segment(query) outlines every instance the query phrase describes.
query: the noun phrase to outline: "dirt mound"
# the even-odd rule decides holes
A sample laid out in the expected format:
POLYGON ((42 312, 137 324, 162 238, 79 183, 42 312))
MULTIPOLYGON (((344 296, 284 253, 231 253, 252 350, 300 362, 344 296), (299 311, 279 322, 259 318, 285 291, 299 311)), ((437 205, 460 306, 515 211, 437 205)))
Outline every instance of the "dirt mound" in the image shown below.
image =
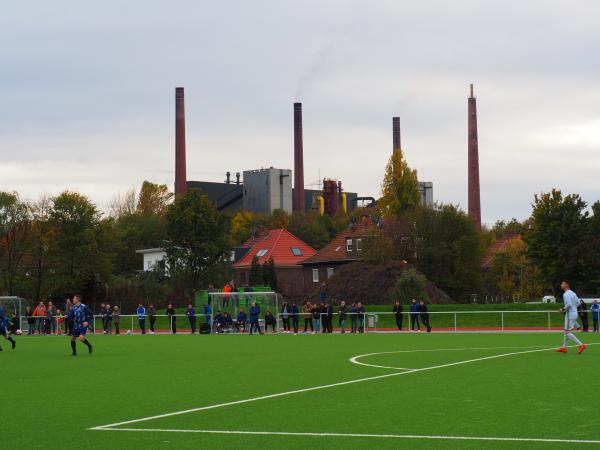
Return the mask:
MULTIPOLYGON (((356 262, 347 264, 337 268, 333 276, 327 282, 327 296, 336 304, 339 299, 343 299, 370 304, 389 304, 393 303, 392 292, 395 284, 401 273, 413 266, 409 264, 396 261, 392 262, 374 264, 363 262, 356 262)), ((429 303, 436 304, 442 304, 455 303, 447 294, 431 282, 427 280, 425 289, 429 297, 429 303)), ((313 301, 318 299, 318 288, 310 297, 313 301)))

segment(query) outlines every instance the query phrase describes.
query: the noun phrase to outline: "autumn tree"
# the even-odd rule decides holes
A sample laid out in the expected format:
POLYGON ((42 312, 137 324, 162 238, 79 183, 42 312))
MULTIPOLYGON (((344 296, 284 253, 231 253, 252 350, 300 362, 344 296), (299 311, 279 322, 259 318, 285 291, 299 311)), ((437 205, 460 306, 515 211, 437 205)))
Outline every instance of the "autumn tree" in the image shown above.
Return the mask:
POLYGON ((381 211, 382 215, 389 217, 392 216, 400 217, 403 213, 413 210, 420 201, 420 196, 417 178, 417 172, 409 167, 407 162, 404 158, 402 150, 399 148, 394 150, 387 165, 381 188, 382 196, 378 202, 378 206, 381 211))
POLYGON ((148 181, 144 181, 140 190, 137 205, 137 212, 141 214, 147 214, 164 215, 166 212, 173 198, 173 193, 169 191, 167 185, 163 184, 155 184, 148 181))
POLYGON ((24 260, 27 250, 27 243, 31 228, 31 218, 29 209, 27 204, 21 201, 17 193, 0 192, 0 274, 1 278, 0 283, 9 295, 14 295, 18 279, 23 276, 23 266, 24 260))

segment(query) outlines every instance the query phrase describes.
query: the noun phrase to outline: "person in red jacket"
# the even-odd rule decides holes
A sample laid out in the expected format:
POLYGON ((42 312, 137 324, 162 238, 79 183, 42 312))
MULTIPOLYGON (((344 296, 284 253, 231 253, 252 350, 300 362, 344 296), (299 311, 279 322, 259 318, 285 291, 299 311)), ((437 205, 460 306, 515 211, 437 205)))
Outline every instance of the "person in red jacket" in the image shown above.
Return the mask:
POLYGON ((33 315, 33 317, 36 317, 37 323, 37 330, 38 334, 42 334, 45 329, 46 308, 43 302, 41 300, 34 310, 33 315))

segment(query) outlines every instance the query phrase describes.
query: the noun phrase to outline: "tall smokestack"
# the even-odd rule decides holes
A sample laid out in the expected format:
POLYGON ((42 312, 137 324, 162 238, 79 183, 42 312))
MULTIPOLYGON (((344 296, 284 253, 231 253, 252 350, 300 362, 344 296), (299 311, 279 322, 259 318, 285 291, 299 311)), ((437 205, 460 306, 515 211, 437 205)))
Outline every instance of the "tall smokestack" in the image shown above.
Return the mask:
POLYGON ((473 83, 470 86, 470 96, 468 99, 468 215, 479 230, 481 226, 480 185, 479 171, 478 148, 477 118, 476 103, 476 99, 473 93, 473 83))
POLYGON ((186 150, 185 127, 184 87, 176 87, 175 95, 176 105, 175 144, 175 195, 177 196, 186 194, 187 190, 186 167, 186 150))
POLYGON ((294 103, 294 183, 293 211, 304 213, 305 211, 304 175, 303 164, 303 138, 302 115, 302 103, 294 103))
POLYGON ((400 149, 401 147, 401 140, 400 121, 400 117, 393 117, 393 150, 400 149))

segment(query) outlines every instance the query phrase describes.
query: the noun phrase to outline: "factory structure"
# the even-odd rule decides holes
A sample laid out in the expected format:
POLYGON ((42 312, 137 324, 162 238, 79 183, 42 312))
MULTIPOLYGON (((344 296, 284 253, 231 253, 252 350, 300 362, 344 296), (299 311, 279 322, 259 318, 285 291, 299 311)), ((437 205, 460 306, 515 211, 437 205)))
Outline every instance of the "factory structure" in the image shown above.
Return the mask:
MULTIPOLYGON (((216 206, 219 211, 226 212, 246 211, 269 214, 278 208, 290 214, 295 212, 304 213, 314 210, 334 217, 339 211, 349 212, 360 206, 375 206, 375 197, 361 197, 357 193, 347 191, 340 180, 324 178, 320 189, 306 189, 304 182, 304 159, 302 113, 302 103, 293 103, 294 169, 272 167, 246 170, 234 174, 226 172, 224 182, 202 181, 187 181, 186 169, 185 118, 184 95, 184 88, 176 87, 175 158, 175 195, 182 195, 189 189, 201 189, 216 206)), ((424 205, 433 205, 433 184, 429 182, 419 182, 419 187, 424 205)), ((400 148, 400 118, 393 117, 393 149, 400 148)))

